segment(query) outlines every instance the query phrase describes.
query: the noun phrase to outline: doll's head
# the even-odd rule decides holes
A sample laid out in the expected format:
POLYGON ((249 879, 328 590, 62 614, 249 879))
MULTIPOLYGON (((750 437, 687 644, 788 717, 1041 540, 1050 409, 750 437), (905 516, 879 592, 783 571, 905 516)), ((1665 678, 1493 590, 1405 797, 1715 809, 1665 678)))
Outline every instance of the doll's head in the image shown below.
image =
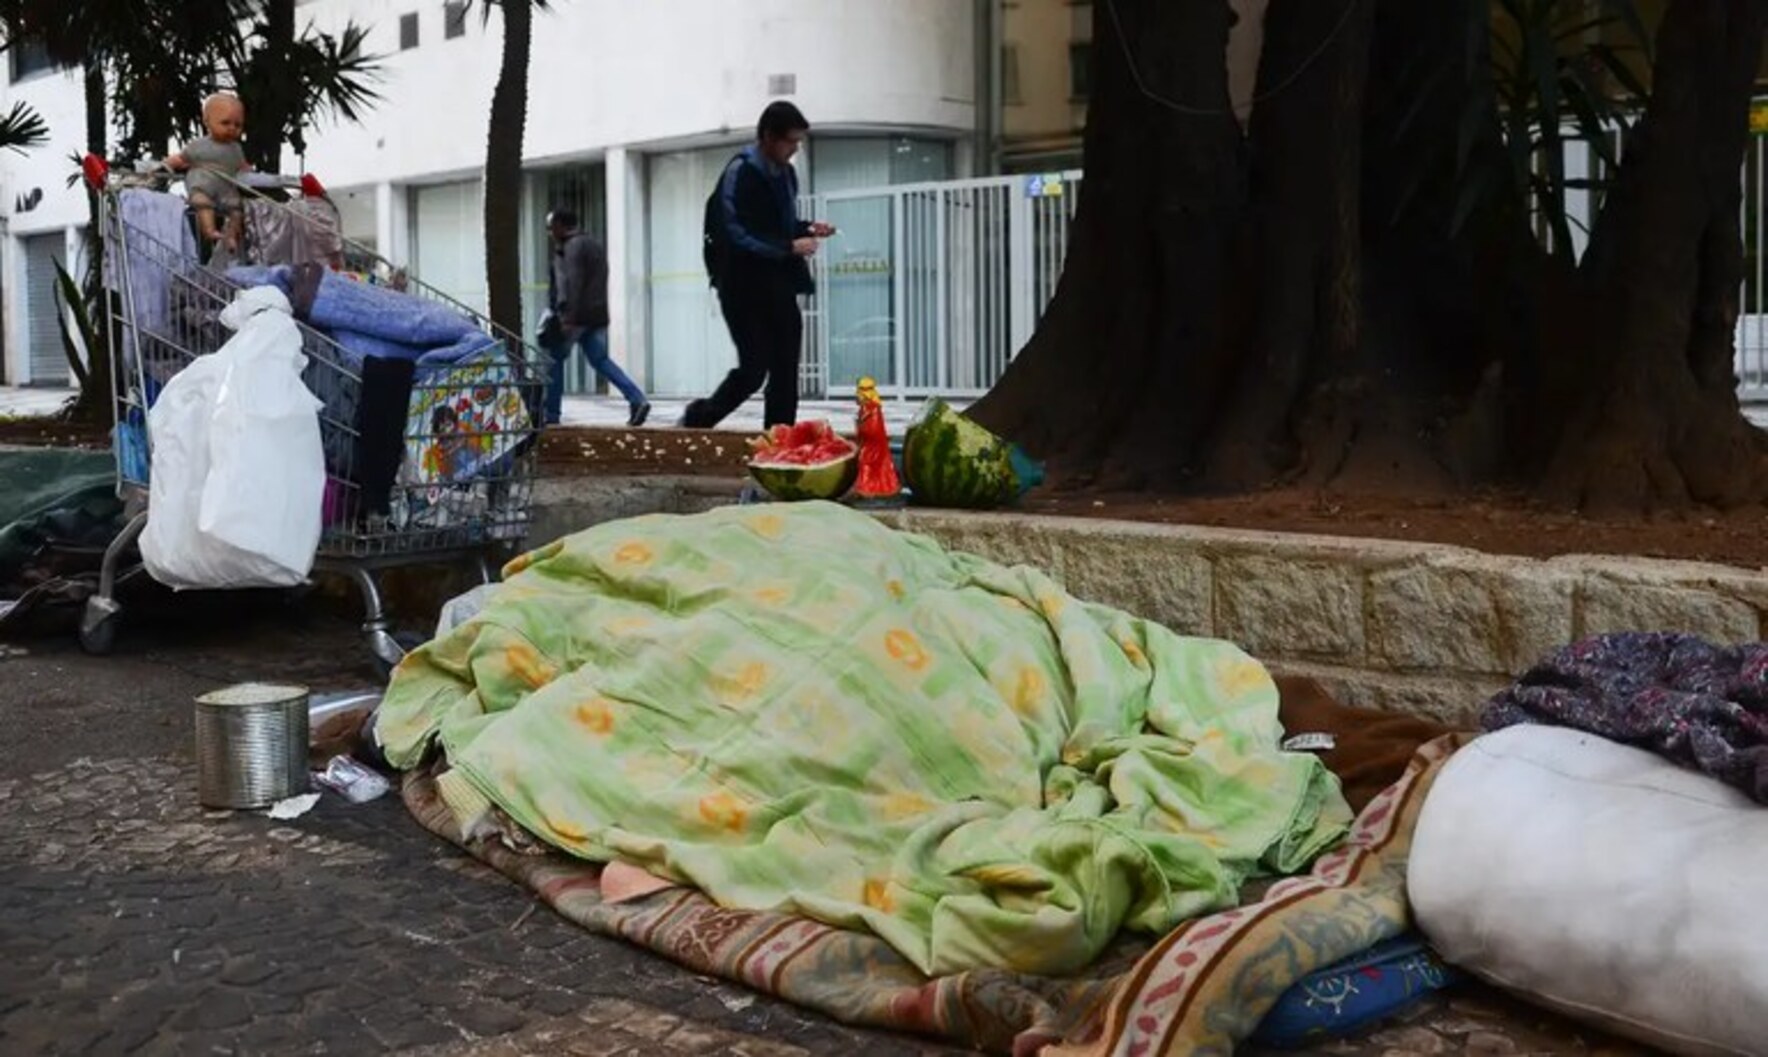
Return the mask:
POLYGON ((241 139, 245 118, 245 111, 242 101, 231 93, 219 92, 211 95, 204 101, 202 115, 203 123, 210 138, 219 143, 233 143, 241 139))

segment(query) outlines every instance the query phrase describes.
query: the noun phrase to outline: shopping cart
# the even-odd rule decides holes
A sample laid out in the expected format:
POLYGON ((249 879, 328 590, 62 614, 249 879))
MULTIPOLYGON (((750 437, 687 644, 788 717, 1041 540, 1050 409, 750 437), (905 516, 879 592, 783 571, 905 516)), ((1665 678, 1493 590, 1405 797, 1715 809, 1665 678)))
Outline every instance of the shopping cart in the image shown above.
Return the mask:
POLYGON ((417 359, 408 373, 380 386, 379 362, 297 314, 307 362, 302 379, 324 405, 319 414, 327 473, 323 531, 314 570, 352 579, 362 595, 368 645, 378 665, 390 670, 420 636, 394 635, 378 577, 394 567, 465 562, 487 583, 497 562, 518 548, 527 530, 546 376, 534 351, 475 311, 426 285, 375 252, 340 236, 337 211, 313 179, 254 177, 238 184, 246 214, 242 244, 205 262, 189 212, 169 189, 175 178, 164 171, 115 173, 88 159, 87 178, 99 193, 106 299, 101 338, 111 362, 119 491, 127 522, 104 556, 98 589, 83 613, 79 639, 88 652, 106 654, 114 644, 121 607, 114 596, 120 573, 134 572, 137 542, 151 515, 148 484, 152 443, 148 413, 162 386, 195 358, 213 352, 231 336, 217 317, 252 277, 239 269, 276 269, 283 281, 380 283, 469 320, 485 340, 473 355, 433 365, 417 359), (363 270, 347 280, 341 267, 363 270))

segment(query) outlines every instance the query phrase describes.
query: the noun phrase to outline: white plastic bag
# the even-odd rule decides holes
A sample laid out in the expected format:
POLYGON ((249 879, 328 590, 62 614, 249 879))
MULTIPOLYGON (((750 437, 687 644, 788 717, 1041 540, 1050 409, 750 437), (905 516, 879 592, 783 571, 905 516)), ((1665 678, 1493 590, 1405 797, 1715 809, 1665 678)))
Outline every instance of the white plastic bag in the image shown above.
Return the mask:
POLYGON ((152 451, 149 517, 140 544, 145 566, 155 579, 174 588, 230 588, 298 585, 310 572, 322 527, 325 473, 317 410, 323 405, 301 382, 305 358, 288 299, 275 287, 260 287, 241 292, 219 318, 237 333, 217 352, 197 359, 168 382, 148 417, 152 451))

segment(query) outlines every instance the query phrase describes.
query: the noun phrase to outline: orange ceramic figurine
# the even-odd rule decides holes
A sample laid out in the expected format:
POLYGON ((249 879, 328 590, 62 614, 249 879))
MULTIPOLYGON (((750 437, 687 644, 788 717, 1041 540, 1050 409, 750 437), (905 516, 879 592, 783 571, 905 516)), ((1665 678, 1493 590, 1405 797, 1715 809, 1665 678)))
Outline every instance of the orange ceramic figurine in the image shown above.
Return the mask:
POLYGON ((881 399, 873 379, 866 377, 859 381, 856 393, 858 405, 857 423, 859 472, 852 496, 860 502, 885 503, 899 500, 901 488, 891 454, 881 399))

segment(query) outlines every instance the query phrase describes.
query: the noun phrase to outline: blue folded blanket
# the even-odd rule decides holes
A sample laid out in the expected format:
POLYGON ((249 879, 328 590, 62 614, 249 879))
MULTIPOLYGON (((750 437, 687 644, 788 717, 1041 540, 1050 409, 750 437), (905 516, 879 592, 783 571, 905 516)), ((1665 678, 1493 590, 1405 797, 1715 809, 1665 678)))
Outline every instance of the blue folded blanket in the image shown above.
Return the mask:
MULTIPOLYGON (((424 350, 453 345, 473 335, 484 336, 475 321, 451 307, 383 286, 361 282, 327 271, 322 276, 307 320, 314 326, 327 331, 347 332, 387 342, 424 350)), ((243 287, 274 285, 288 294, 292 290, 288 266, 237 266, 228 270, 227 279, 243 287)), ((366 351, 364 355, 386 355, 366 351)), ((408 351, 401 358, 411 358, 408 351)))
POLYGON ((389 288, 360 282, 328 272, 323 275, 310 315, 313 325, 328 329, 347 330, 397 343, 425 348, 450 345, 470 335, 481 333, 472 319, 449 307, 389 288))
POLYGON ((330 336, 351 362, 352 367, 359 369, 364 359, 377 358, 411 361, 418 361, 427 354, 425 349, 384 339, 373 335, 335 327, 330 332, 330 336))
POLYGON ((226 279, 231 283, 242 288, 250 288, 262 286, 275 286, 286 295, 291 294, 290 271, 287 266, 238 265, 228 268, 225 274, 226 279))
POLYGON ((470 333, 447 345, 424 352, 417 360, 420 371, 429 368, 446 367, 460 364, 479 354, 496 350, 498 341, 478 329, 470 333))

